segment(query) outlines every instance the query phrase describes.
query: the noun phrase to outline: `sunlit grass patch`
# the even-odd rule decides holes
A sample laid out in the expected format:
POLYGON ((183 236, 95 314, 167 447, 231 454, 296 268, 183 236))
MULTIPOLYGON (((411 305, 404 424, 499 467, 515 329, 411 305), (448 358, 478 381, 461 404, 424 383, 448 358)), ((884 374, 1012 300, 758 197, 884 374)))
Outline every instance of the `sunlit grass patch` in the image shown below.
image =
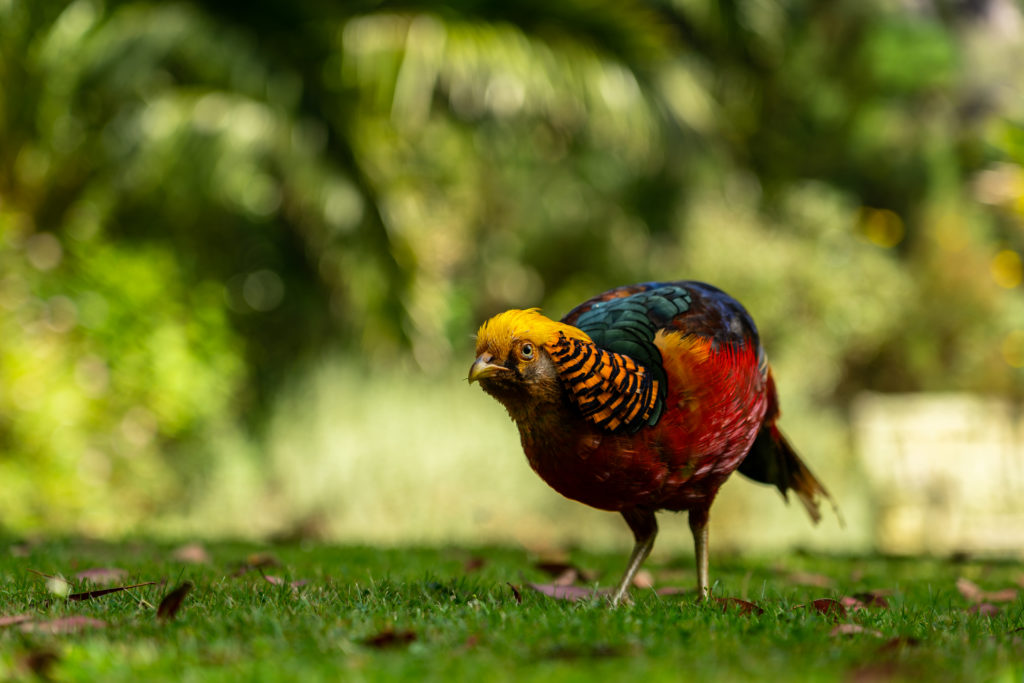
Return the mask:
POLYGON ((57 541, 3 544, 0 554, 0 678, 28 677, 32 671, 61 680, 596 680, 606 679, 709 680, 1019 680, 1024 649, 1020 566, 1012 563, 792 555, 770 559, 715 557, 715 595, 729 600, 698 604, 692 598, 691 557, 674 557, 649 564, 651 588, 632 590, 633 604, 612 609, 600 594, 574 601, 554 599, 532 588, 564 579, 564 566, 577 569, 574 585, 585 589, 608 585, 621 571, 622 556, 572 551, 560 565, 515 547, 417 547, 385 549, 311 545, 260 546, 228 543, 206 545, 208 562, 175 560, 175 547, 139 541, 116 544, 57 541), (94 589, 96 575, 123 585, 157 583, 72 601, 49 590, 45 576, 63 576, 74 594, 94 589), (187 581, 194 584, 173 615, 157 618, 158 607, 168 593, 187 581))

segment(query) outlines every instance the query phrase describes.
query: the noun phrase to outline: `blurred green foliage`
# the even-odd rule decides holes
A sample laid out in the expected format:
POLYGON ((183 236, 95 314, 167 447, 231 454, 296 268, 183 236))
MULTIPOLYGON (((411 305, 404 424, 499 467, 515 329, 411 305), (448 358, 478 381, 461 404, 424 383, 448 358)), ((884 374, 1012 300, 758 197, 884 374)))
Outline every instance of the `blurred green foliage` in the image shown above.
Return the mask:
POLYGON ((1024 208, 1024 19, 1012 0, 918 3, 743 0, 722 3, 586 0, 551 2, 180 2, 0 0, 0 522, 18 528, 78 525, 103 531, 189 501, 191 485, 207 473, 215 438, 243 426, 258 436, 281 386, 336 348, 370 369, 406 358, 435 376, 467 361, 468 337, 484 317, 506 307, 542 304, 556 315, 594 292, 635 280, 694 278, 710 280, 742 299, 755 314, 792 401, 842 407, 858 390, 972 390, 1024 398, 1024 301, 1021 297, 1024 208))

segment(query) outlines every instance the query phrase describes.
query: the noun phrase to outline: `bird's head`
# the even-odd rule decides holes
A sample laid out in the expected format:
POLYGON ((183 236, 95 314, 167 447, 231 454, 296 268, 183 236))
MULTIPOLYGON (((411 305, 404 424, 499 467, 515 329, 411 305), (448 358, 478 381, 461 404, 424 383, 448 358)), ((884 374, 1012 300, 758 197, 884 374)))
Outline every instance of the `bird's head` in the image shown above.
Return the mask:
POLYGON ((541 314, 537 308, 523 310, 513 309, 490 318, 478 330, 476 344, 476 359, 469 371, 469 382, 479 382, 484 390, 502 402, 514 417, 523 403, 555 402, 562 394, 556 368, 548 353, 549 347, 557 341, 560 335, 589 342, 590 338, 578 328, 554 321, 541 314))

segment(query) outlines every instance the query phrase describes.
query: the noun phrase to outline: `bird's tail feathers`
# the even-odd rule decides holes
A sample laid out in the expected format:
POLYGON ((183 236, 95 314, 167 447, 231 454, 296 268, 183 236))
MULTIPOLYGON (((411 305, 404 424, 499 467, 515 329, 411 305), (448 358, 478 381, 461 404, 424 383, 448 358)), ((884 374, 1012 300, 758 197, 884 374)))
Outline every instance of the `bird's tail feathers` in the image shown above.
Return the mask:
POLYGON ((833 497, 801 460, 789 443, 774 424, 765 424, 758 434, 748 454, 737 470, 755 481, 776 486, 787 501, 789 491, 793 490, 813 521, 817 523, 821 519, 820 506, 820 498, 828 499, 841 525, 845 524, 833 497))

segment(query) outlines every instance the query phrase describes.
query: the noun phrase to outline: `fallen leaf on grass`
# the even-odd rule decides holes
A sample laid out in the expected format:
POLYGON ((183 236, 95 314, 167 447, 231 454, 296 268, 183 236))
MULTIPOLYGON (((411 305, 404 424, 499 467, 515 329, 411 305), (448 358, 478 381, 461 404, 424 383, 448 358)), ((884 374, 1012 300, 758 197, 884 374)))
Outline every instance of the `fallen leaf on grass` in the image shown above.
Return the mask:
POLYGON ((595 580, 597 576, 595 572, 584 570, 568 562, 550 561, 542 561, 535 564, 536 568, 548 574, 554 578, 553 583, 557 585, 567 586, 572 584, 579 580, 585 582, 589 582, 595 580))
POLYGON ((391 628, 387 628, 375 635, 368 638, 363 641, 365 645, 372 647, 381 649, 399 646, 407 645, 417 639, 416 633, 411 630, 403 630, 397 631, 391 628))
POLYGON ((568 586, 556 584, 543 584, 527 583, 526 585, 532 589, 553 598, 563 600, 574 602, 579 600, 592 598, 598 595, 604 595, 610 592, 606 589, 601 589, 597 590, 588 587, 574 586, 568 586))
POLYGON ((996 616, 1001 610, 995 605, 987 602, 983 602, 973 605, 966 611, 971 614, 977 614, 983 616, 996 616))
POLYGON ((20 625, 21 631, 57 634, 71 633, 91 628, 103 628, 107 626, 106 622, 99 619, 79 615, 71 616, 42 621, 28 621, 20 625))
POLYGON ((25 622, 30 621, 34 618, 32 615, 24 614, 18 615, 0 616, 0 627, 6 627, 19 624, 25 622))
POLYGON ((869 608, 874 608, 889 609, 889 604, 886 597, 887 591, 869 591, 857 593, 851 596, 845 596, 840 599, 841 604, 845 607, 852 610, 857 610, 869 608))
POLYGON ((985 602, 1011 602, 1016 600, 1018 593, 1017 589, 1011 588, 995 591, 985 591, 976 584, 968 579, 961 577, 957 579, 956 586, 960 593, 969 601, 978 603, 985 602))
POLYGON ((830 632, 830 637, 835 637, 849 635, 856 635, 860 634, 869 635, 881 638, 883 634, 876 630, 866 628, 858 624, 845 623, 836 625, 830 632))
MULTIPOLYGON (((277 586, 286 585, 285 581, 280 577, 275 575, 261 574, 262 576, 267 582, 277 586)), ((286 584, 293 589, 297 589, 307 584, 308 580, 296 580, 286 584)))
POLYGON ((467 573, 472 573, 478 571, 484 567, 487 562, 486 558, 479 556, 473 556, 465 560, 463 564, 464 571, 467 573))
POLYGON ((787 577, 788 581, 797 584, 824 588, 834 585, 834 580, 827 576, 820 574, 805 572, 792 572, 787 577))
POLYGON ((194 587, 193 583, 189 581, 185 581, 180 585, 166 595, 161 601, 157 610, 157 618, 161 620, 170 620, 174 619, 181 608, 185 598, 194 587))
POLYGON ((796 605, 794 609, 806 608, 807 609, 812 609, 825 616, 836 618, 845 618, 847 614, 846 608, 838 601, 831 599, 818 599, 809 604, 796 605))
POLYGON ((178 547, 172 554, 172 559, 182 562, 193 564, 208 564, 212 561, 210 556, 205 547, 197 543, 191 543, 178 547))
POLYGON ((75 574, 75 578, 79 580, 88 581, 98 584, 111 584, 121 580, 128 574, 125 570, 117 568, 107 567, 109 568, 94 568, 81 571, 75 574))
POLYGON ((520 589, 516 586, 509 582, 507 584, 510 588, 512 590, 513 596, 517 604, 522 604, 522 595, 520 589))
POLYGON ((713 598, 713 600, 723 607, 723 612, 727 612, 730 607, 738 609, 740 615, 748 615, 752 614, 759 615, 763 614, 764 610, 755 603, 740 599, 731 597, 723 598, 713 598))
POLYGON ((85 592, 74 593, 67 595, 67 600, 78 601, 82 601, 100 597, 105 595, 119 592, 141 587, 153 585, 159 583, 152 581, 138 584, 108 588, 85 592))

